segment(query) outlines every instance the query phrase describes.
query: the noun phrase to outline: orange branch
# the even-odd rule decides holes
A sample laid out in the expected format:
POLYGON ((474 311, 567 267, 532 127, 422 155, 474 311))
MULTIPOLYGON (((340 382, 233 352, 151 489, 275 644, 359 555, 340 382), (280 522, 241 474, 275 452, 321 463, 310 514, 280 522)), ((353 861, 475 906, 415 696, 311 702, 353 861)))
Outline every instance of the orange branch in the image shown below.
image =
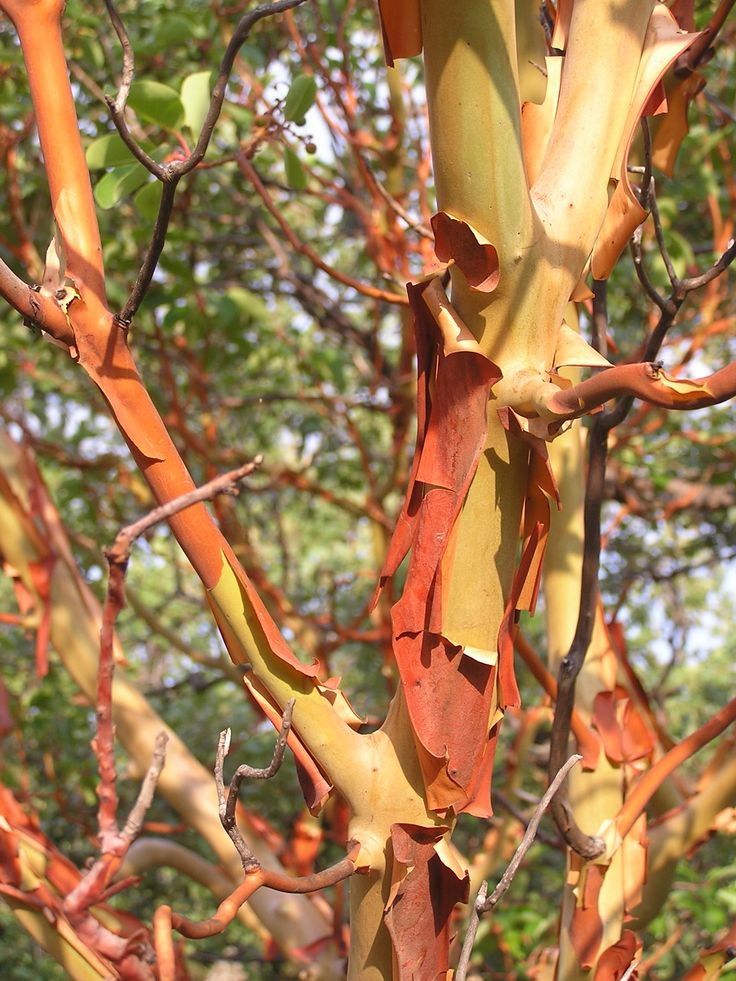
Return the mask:
POLYGON ((58 0, 43 0, 37 3, 28 3, 21 0, 2 0, 2 7, 15 24, 24 54, 41 146, 45 163, 54 215, 66 252, 67 270, 83 296, 86 287, 100 302, 104 302, 104 273, 100 237, 90 180, 81 141, 62 43, 60 19, 64 4, 58 0))
POLYGON ((619 811, 616 822, 621 839, 627 835, 653 795, 669 775, 688 758, 706 745, 736 720, 736 698, 734 698, 706 723, 671 749, 648 771, 642 777, 619 811))

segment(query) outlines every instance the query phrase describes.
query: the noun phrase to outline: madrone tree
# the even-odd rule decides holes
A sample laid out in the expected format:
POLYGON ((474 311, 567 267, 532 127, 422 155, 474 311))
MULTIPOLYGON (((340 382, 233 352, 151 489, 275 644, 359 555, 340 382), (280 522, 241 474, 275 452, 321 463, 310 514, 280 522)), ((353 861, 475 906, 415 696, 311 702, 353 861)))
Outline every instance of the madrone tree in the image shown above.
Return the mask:
MULTIPOLYGON (((721 253, 709 267, 681 269, 668 252, 656 195, 655 165, 671 173, 702 78, 731 4, 722 1, 697 32, 691 3, 642 0, 567 0, 541 5, 500 0, 380 0, 379 21, 387 62, 422 56, 436 205, 422 186, 410 203, 427 214, 415 221, 405 208, 406 92, 394 71, 361 98, 390 99, 392 124, 377 147, 356 123, 358 97, 349 71, 349 21, 331 5, 341 78, 321 61, 320 23, 302 34, 300 0, 215 11, 226 40, 219 69, 194 72, 178 91, 135 75, 135 48, 113 3, 106 6, 123 54, 118 94, 107 99, 111 133, 91 139, 74 106, 89 78, 63 45, 90 24, 87 11, 52 0, 0 0, 21 45, 54 226, 42 270, 30 235, 12 237, 27 279, 0 265, 0 292, 33 332, 41 331, 95 386, 160 510, 123 533, 108 552, 109 584, 103 613, 77 571, 66 533, 27 448, 2 439, 0 550, 25 612, 36 607, 38 669, 44 672, 48 639, 97 710, 99 853, 82 873, 58 852, 9 788, 2 791, 2 894, 21 923, 75 977, 174 978, 187 976, 186 957, 175 936, 197 940, 217 935, 248 907, 278 944, 325 976, 340 974, 341 927, 304 895, 349 881, 348 977, 366 979, 466 976, 479 916, 490 916, 499 895, 474 897, 488 869, 481 854, 471 864, 452 843, 459 815, 490 818, 494 761, 505 713, 520 719, 514 646, 555 705, 549 752, 549 780, 565 774, 575 748, 581 763, 551 806, 568 855, 556 954, 537 961, 537 977, 606 981, 632 976, 642 955, 637 932, 665 901, 676 859, 710 831, 736 794, 732 737, 693 790, 675 776, 677 768, 736 719, 733 699, 677 743, 671 740, 626 655, 622 638, 603 616, 597 584, 608 441, 638 400, 661 409, 696 411, 736 394, 736 363, 712 367, 693 380, 665 370, 658 352, 689 295, 716 290, 735 253, 731 219, 712 207, 721 253), (188 403, 216 384, 176 328, 198 303, 205 314, 218 258, 198 253, 194 298, 175 298, 152 334, 171 401, 164 420, 136 366, 136 324, 160 287, 169 226, 187 213, 176 204, 206 180, 214 148, 241 181, 239 194, 262 209, 253 224, 276 258, 279 276, 306 313, 353 345, 355 362, 382 382, 380 329, 361 330, 339 305, 334 282, 351 289, 379 323, 391 304, 401 313, 401 354, 391 397, 397 462, 410 428, 408 370, 416 356, 416 444, 402 507, 389 536, 382 508, 404 469, 398 461, 382 491, 374 484, 354 518, 375 521, 382 567, 374 594, 351 629, 372 637, 392 692, 384 718, 365 726, 326 667, 347 628, 300 660, 285 637, 309 649, 287 597, 268 581, 228 506, 215 502, 217 521, 203 503, 254 471, 259 460, 196 491, 183 457, 191 451, 218 460, 207 429, 197 438, 187 426, 188 403), (140 693, 112 670, 122 655, 114 635, 131 543, 164 517, 200 580, 232 665, 229 673, 281 732, 272 767, 261 773, 241 768, 228 791, 223 776, 231 735, 222 732, 213 779, 163 724, 140 693), (135 847, 155 785, 184 821, 206 838, 222 866, 210 884, 221 901, 209 919, 190 920, 173 895, 143 921, 107 905, 147 863, 176 861, 166 841, 135 847), (326 869, 279 867, 253 818, 235 808, 240 781, 274 772, 288 743, 309 810, 316 814, 333 796, 344 818, 344 854, 326 869), (263 145, 282 148, 288 184, 298 192, 311 181, 362 224, 377 282, 346 268, 336 242, 328 255, 302 239, 280 203, 283 190, 258 162, 263 145), (275 16, 304 66, 285 97, 254 117, 246 92, 231 93, 230 150, 224 153, 215 136, 229 86, 248 84, 268 104, 247 64, 249 36, 275 16), (110 240, 106 270, 90 173, 108 167, 95 186, 97 206, 114 205, 133 190, 154 218, 132 289, 122 297, 110 240), (610 354, 605 284, 630 240, 639 281, 653 308, 640 348, 610 354), (322 181, 287 141, 316 97, 328 134, 345 142, 371 202, 367 209, 349 183, 322 181), (138 802, 120 827, 112 722, 144 781, 138 802), (545 569, 548 664, 517 630, 520 613, 534 609, 545 569), (641 229, 649 220, 667 277, 661 282, 648 271, 641 229), (180 392, 168 359, 176 349, 189 358, 191 391, 180 392), (585 464, 576 420, 589 415, 585 464), (456 911, 475 901, 467 929, 456 911), (299 255, 314 269, 305 279, 299 255)), ((689 978, 716 977, 733 950, 733 929, 693 964, 689 978)), ((8 163, 8 204, 17 233, 22 223, 22 178, 8 163)), ((210 344, 225 316, 248 318, 230 294, 206 325, 210 344)), ((280 479, 335 501, 335 493, 296 470, 280 479)), ((31 117, 5 133, 6 161, 31 130, 31 117)), ((235 211, 214 219, 234 237, 252 235, 235 211)), ((414 169, 427 181, 428 159, 414 147, 414 169)), ((529 715, 520 729, 531 742, 540 722, 529 715)), ((359 454, 370 453, 357 430, 347 427, 359 454)), ((344 231, 325 210, 325 222, 336 240, 344 231)), ((508 856, 508 828, 495 853, 508 856)))

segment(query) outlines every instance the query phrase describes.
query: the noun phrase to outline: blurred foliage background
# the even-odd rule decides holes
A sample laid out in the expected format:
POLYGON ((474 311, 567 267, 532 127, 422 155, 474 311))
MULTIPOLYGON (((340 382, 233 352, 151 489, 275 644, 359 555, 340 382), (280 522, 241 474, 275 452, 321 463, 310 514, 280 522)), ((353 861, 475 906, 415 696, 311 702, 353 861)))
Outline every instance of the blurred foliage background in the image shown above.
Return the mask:
MULTIPOLYGON (((369 619, 366 608, 406 481, 413 442, 413 349, 405 307, 361 294, 362 283, 396 294, 432 260, 426 229, 433 198, 419 60, 386 70, 372 5, 344 0, 314 0, 292 13, 260 22, 241 51, 206 164, 183 181, 155 283, 130 329, 132 344, 154 399, 198 482, 261 453, 265 461, 237 499, 221 499, 212 507, 286 635, 305 659, 319 658, 343 683, 368 726, 380 724, 392 683, 385 609, 369 619), (240 153, 258 173, 272 210, 237 160, 240 153), (305 248, 348 276, 347 284, 316 267, 305 248)), ((731 405, 690 416, 638 409, 615 435, 609 471, 602 589, 607 608, 625 625, 629 653, 673 737, 686 735, 729 699, 736 681, 734 431, 731 405)), ((68 357, 1 310, 0 417, 12 435, 29 440, 68 531, 81 573, 101 600, 107 575, 101 549, 152 503, 99 397, 68 357)), ((167 529, 160 527, 135 549, 128 577, 130 603, 118 622, 131 676, 200 760, 211 767, 219 729, 233 729, 232 758, 259 764, 269 758, 274 736, 223 665, 222 649, 199 587, 167 529)), ((80 866, 94 850, 96 770, 89 748, 94 717, 53 655, 48 676, 34 678, 32 631, 1 625, 0 661, 15 728, 0 744, 3 781, 36 810, 51 841, 80 866)), ((121 58, 102 4, 70 0, 65 14, 67 50, 98 205, 111 303, 123 305, 156 217, 158 187, 115 138, 103 94, 114 94, 121 58)), ((190 147, 203 97, 243 3, 195 0, 120 0, 138 66, 129 115, 135 132, 161 161, 190 147)), ((691 108, 691 125, 673 179, 657 174, 658 199, 672 255, 680 272, 706 268, 733 232, 736 31, 731 23, 704 74, 709 84, 691 108)), ((0 255, 21 276, 38 282, 53 229, 20 50, 9 22, 0 20, 0 255)), ((645 955, 677 937, 646 977, 678 978, 736 913, 733 843, 721 836, 681 863, 670 901, 645 934, 645 955)), ((535 960, 554 940, 564 858, 549 823, 500 908, 482 926, 478 948, 487 978, 531 978, 535 960)), ((734 295, 724 276, 716 289, 687 302, 663 355, 666 367, 703 375, 736 358, 734 295)), ((514 807, 528 814, 543 785, 549 715, 542 712, 532 743, 517 761, 518 718, 505 724, 495 781, 502 796, 513 777, 514 807)), ((614 358, 634 358, 653 314, 625 255, 608 285, 614 358)), ((219 959, 242 965, 233 978, 289 977, 289 967, 265 956, 258 938, 239 925, 225 939, 188 945, 199 978, 219 959)), ((171 894, 190 917, 209 916, 213 902, 203 889, 170 870, 159 870, 118 901, 144 919, 171 894)), ((64 973, 37 949, 0 906, 0 962, 7 981, 54 981, 64 973)), ((291 766, 272 783, 245 788, 244 802, 286 837, 304 811, 291 766)), ((149 819, 171 825, 177 840, 206 854, 203 844, 158 800, 149 819)), ((464 819, 457 843, 469 855, 482 849, 489 828, 464 819)), ((519 665, 525 706, 548 705, 537 684, 519 665)), ((655 284, 666 282, 648 229, 643 248, 655 284)), ((340 852, 327 812, 321 864, 340 852)), ((540 653, 545 652, 542 615, 524 625, 540 653)), ((137 791, 119 751, 124 807, 137 791)), ((0 611, 16 610, 9 580, 0 578, 0 611)), ((497 806, 496 831, 519 825, 503 806, 497 806)))

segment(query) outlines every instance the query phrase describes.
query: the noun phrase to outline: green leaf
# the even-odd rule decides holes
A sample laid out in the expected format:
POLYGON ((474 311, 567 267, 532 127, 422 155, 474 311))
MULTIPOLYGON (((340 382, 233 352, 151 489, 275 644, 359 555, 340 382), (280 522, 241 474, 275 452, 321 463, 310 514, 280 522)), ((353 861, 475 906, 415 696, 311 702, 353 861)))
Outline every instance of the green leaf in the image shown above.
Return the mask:
POLYGON ((117 133, 111 133, 95 139, 88 146, 85 154, 88 167, 92 170, 133 164, 135 159, 120 137, 117 133))
POLYGON ((235 286, 229 288, 226 292, 226 296, 237 308, 241 316, 245 319, 259 321, 266 320, 269 315, 269 310, 263 299, 259 295, 239 286, 235 286))
POLYGON ((140 164, 136 163, 132 166, 116 168, 105 174, 96 184, 94 190, 94 196, 98 206, 104 210, 112 208, 124 197, 136 190, 146 181, 149 172, 140 164))
POLYGON ((145 184, 135 195, 133 200, 136 207, 143 218, 153 221, 157 216, 161 197, 162 185, 160 181, 156 180, 145 184))
POLYGON ((136 113, 141 120, 153 123, 164 129, 173 130, 180 128, 184 121, 185 113, 179 93, 169 86, 153 80, 145 80, 133 83, 128 100, 128 104, 136 113))
POLYGON ((313 76, 297 75, 292 82, 284 104, 284 115, 286 120, 295 122, 299 125, 303 125, 305 114, 315 101, 317 89, 316 82, 313 76))
POLYGON ((301 191, 305 189, 307 182, 307 176, 297 155, 288 147, 285 148, 284 159, 286 179, 288 184, 297 191, 301 191))
POLYGON ((181 101, 184 107, 185 124, 196 138, 200 134, 210 103, 210 71, 192 73, 184 79, 181 88, 181 101))
POLYGON ((162 50, 174 45, 182 45, 193 37, 193 24, 191 20, 181 15, 171 15, 162 12, 157 26, 153 44, 154 50, 162 50))

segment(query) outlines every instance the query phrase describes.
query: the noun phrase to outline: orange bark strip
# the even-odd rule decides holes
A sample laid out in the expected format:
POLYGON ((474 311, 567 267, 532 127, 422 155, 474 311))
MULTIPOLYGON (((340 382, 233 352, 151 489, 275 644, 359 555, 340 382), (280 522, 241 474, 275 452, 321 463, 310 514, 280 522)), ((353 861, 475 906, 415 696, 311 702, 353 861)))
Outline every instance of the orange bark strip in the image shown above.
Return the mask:
POLYGON ((598 955, 603 935, 603 928, 598 907, 598 899, 606 870, 602 865, 588 864, 581 871, 578 889, 582 891, 582 895, 578 896, 578 903, 575 909, 570 926, 570 939, 581 966, 585 969, 592 967, 598 955))
POLYGON ((594 977, 594 981, 617 981, 621 978, 632 963, 639 945, 636 935, 631 930, 624 930, 619 941, 605 950, 599 960, 594 977))
POLYGON ((440 858, 436 846, 448 829, 435 827, 427 828, 409 824, 393 824, 391 830, 394 887, 389 897, 385 919, 393 944, 397 967, 395 981, 434 981, 448 970, 449 922, 451 912, 456 904, 468 902, 469 878, 467 871, 462 878, 440 858))
POLYGON ((379 15, 384 44, 385 60, 392 68, 396 59, 410 57, 420 54, 422 50, 422 34, 420 10, 420 0, 378 0, 379 15))
POLYGON ((689 131, 688 114, 690 103, 705 86, 706 80, 700 73, 694 72, 676 84, 668 94, 668 112, 660 122, 653 141, 652 152, 652 163, 670 177, 673 176, 677 156, 682 142, 689 131))
POLYGON ((54 558, 50 556, 42 561, 29 563, 29 570, 37 593, 43 604, 40 619, 36 633, 36 643, 35 647, 36 659, 36 673, 39 678, 45 677, 48 672, 48 650, 50 639, 51 611, 50 582, 55 562, 54 558))
POLYGON ((552 129, 558 100, 564 59, 559 56, 546 58, 547 83, 544 101, 540 104, 529 102, 523 104, 521 114, 521 131, 525 165, 528 185, 532 186, 539 175, 544 155, 552 129))
POLYGON ((67 271, 83 294, 85 287, 100 300, 104 299, 104 273, 101 246, 90 182, 78 128, 76 113, 67 77, 67 68, 63 50, 60 22, 62 5, 55 3, 27 3, 5 0, 2 6, 15 24, 24 54, 41 146, 45 162, 54 216, 67 252, 67 271))

